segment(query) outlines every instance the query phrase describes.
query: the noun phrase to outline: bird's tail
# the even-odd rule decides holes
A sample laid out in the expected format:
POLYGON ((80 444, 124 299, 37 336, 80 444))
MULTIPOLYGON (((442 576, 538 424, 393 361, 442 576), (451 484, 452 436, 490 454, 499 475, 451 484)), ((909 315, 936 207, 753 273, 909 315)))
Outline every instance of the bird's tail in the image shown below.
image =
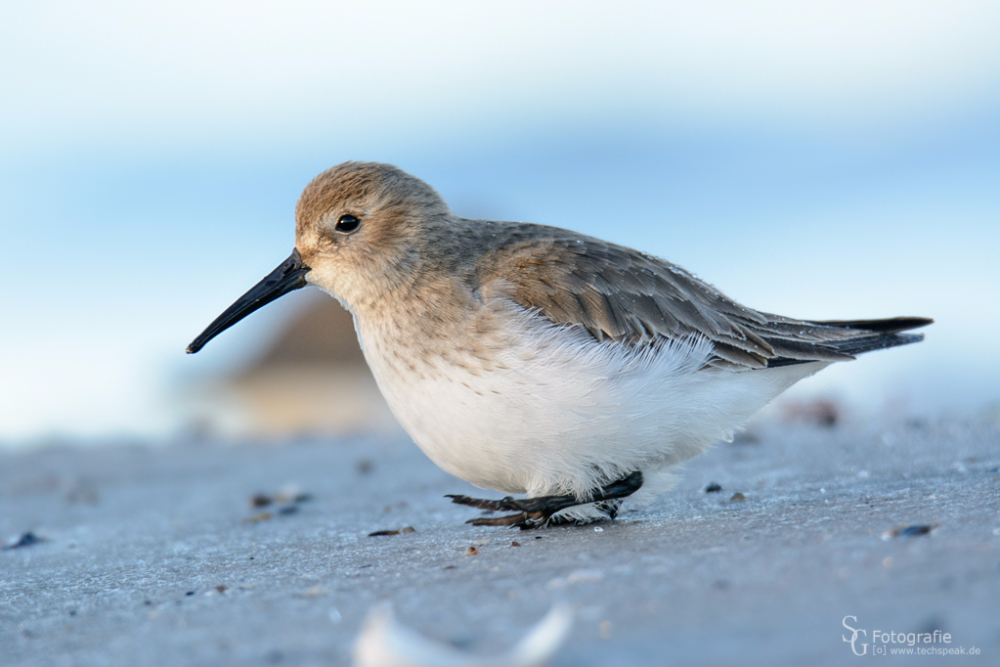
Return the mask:
POLYGON ((923 334, 907 334, 902 332, 932 324, 933 319, 918 317, 896 317, 885 319, 872 320, 828 321, 812 321, 811 324, 835 328, 857 330, 859 335, 839 341, 825 343, 839 352, 853 356, 863 353, 923 341, 923 334))

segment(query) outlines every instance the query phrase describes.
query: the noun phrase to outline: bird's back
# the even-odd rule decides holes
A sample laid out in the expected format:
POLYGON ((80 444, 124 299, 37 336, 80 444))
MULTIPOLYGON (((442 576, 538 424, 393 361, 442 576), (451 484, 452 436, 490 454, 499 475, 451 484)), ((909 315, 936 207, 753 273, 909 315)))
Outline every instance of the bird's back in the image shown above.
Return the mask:
POLYGON ((923 336, 900 333, 932 322, 928 318, 910 317, 875 320, 815 322, 790 318, 757 311, 737 303, 681 267, 641 252, 563 229, 524 223, 461 221, 477 230, 490 250, 477 258, 475 276, 484 290, 497 283, 507 285, 510 297, 523 307, 535 310, 557 323, 581 326, 599 341, 611 340, 634 347, 665 339, 673 341, 702 336, 713 343, 714 351, 708 366, 720 368, 755 369, 821 361, 843 361, 867 351, 920 341, 923 336))

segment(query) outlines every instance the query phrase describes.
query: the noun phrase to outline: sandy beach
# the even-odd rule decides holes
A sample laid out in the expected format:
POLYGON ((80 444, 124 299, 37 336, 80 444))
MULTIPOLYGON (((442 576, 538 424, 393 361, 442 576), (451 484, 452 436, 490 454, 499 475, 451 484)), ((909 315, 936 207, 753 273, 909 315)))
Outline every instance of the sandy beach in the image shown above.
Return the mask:
POLYGON ((686 465, 673 492, 602 525, 525 531, 467 526, 472 510, 449 504, 442 495, 476 490, 436 469, 406 438, 362 437, 272 445, 193 442, 154 447, 53 448, 0 454, 0 537, 0 661, 5 665, 349 665, 351 646, 371 605, 389 599, 400 621, 430 636, 486 653, 509 647, 559 599, 574 607, 575 627, 553 665, 849 664, 854 659, 846 625, 865 630, 853 648, 875 651, 872 632, 947 632, 966 655, 885 658, 905 664, 998 664, 1000 640, 1000 425, 987 419, 861 426, 764 425, 686 465), (372 537, 368 533, 409 528, 414 532, 372 537))

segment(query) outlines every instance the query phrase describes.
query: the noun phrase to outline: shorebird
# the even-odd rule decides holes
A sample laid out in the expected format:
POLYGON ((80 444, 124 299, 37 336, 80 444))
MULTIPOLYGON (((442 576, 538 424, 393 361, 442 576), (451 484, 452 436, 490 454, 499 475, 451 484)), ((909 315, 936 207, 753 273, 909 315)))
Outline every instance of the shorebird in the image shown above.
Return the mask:
POLYGON ((225 311, 186 350, 194 354, 218 334, 272 300, 307 285, 318 286, 351 311, 366 360, 392 411, 420 448, 442 469, 479 487, 528 496, 490 500, 449 495, 455 503, 511 514, 473 518, 472 524, 533 527, 549 523, 614 518, 624 497, 648 498, 669 486, 670 469, 725 438, 782 391, 830 364, 850 360, 860 353, 921 341, 923 335, 902 333, 933 321, 918 317, 849 321, 805 321, 761 312, 738 304, 682 268, 642 252, 563 229, 535 224, 466 219, 454 215, 433 187, 389 164, 346 162, 318 175, 304 190, 297 204, 295 247, 290 257, 225 311))

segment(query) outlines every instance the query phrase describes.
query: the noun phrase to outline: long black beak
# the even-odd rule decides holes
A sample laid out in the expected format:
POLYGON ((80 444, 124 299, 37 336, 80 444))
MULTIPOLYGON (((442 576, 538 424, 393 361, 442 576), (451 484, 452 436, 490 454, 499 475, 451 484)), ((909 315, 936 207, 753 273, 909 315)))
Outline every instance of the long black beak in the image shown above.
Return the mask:
POLYGON ((288 293, 306 286, 305 276, 311 269, 303 263, 297 248, 283 263, 236 301, 208 326, 187 348, 186 352, 190 354, 196 353, 213 338, 263 306, 288 293))

